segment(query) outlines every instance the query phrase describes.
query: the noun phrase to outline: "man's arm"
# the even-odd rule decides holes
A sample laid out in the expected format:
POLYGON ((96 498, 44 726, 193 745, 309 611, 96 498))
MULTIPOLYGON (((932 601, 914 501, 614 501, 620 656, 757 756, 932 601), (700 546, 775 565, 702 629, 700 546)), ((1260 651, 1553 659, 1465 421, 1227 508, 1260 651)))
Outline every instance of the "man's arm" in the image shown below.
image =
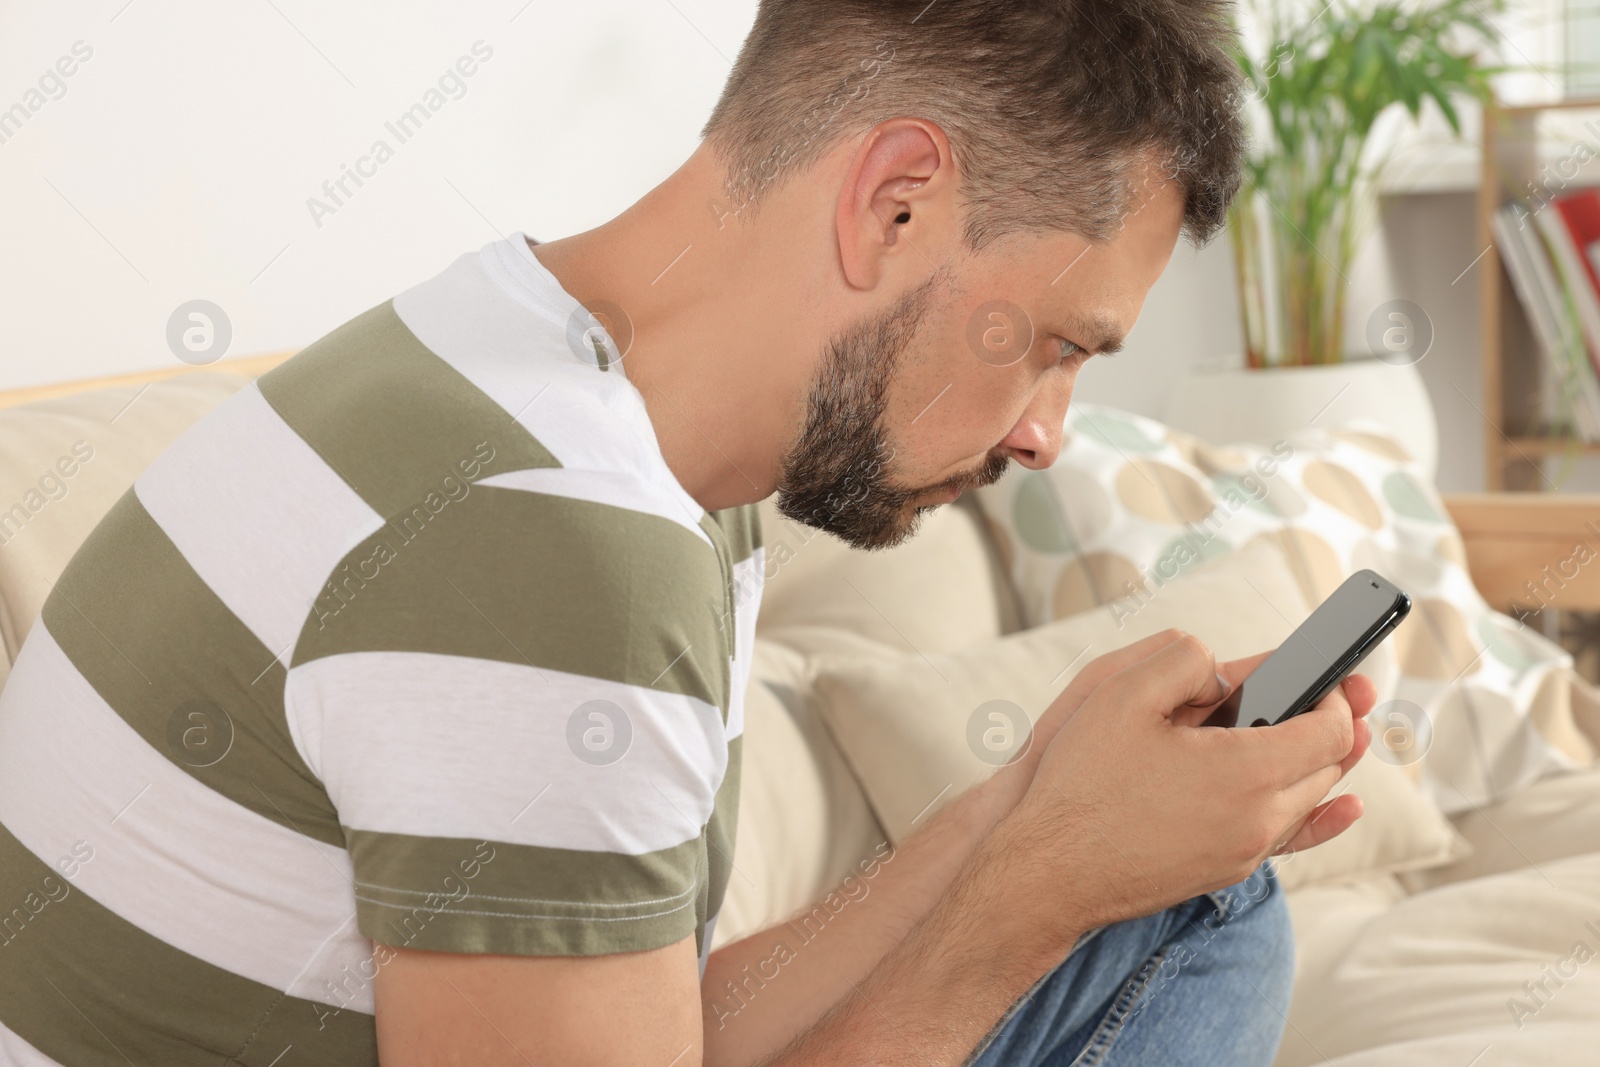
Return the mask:
MULTIPOLYGON (((981 841, 1025 794, 1047 745, 1090 693, 1110 676, 1141 661, 1184 636, 1170 629, 1094 659, 1079 672, 1037 723, 1025 754, 940 810, 902 844, 850 877, 821 903, 784 923, 725 946, 711 956, 702 987, 706 1032, 705 1063, 719 1067, 751 1063, 783 1046, 854 989, 941 899, 981 841)), ((1343 831, 1360 812, 1354 797, 1321 816, 1294 848, 1310 847, 1343 831)), ((1238 685, 1270 652, 1223 664, 1219 671, 1230 688, 1238 685)), ((1207 693, 1208 703, 1174 712, 1173 721, 1198 726, 1215 700, 1207 693)), ((1363 701, 1361 715, 1370 704, 1365 678, 1351 678, 1352 703, 1363 701)))
MULTIPOLYGON (((755 1064, 917 1063, 929 1067, 956 1067, 1004 1010, 1064 955, 1081 929, 1063 908, 1046 929, 1035 920, 1039 888, 1015 877, 1030 847, 1009 827, 989 834, 954 886, 902 943, 892 947, 867 981, 855 984, 862 995, 823 1005, 808 1019, 791 1026, 795 1012, 773 1010, 785 1042, 804 1030, 813 1040, 775 1059, 724 1049, 703 1026, 694 938, 646 952, 570 958, 493 956, 394 950, 379 970, 375 987, 378 1042, 382 1067, 510 1067, 554 1063, 600 1067, 693 1067, 712 1062, 755 1064), (879 1003, 899 1020, 890 1030, 876 1014, 879 1003), (810 1025, 831 1006, 833 1010, 820 1024, 810 1025), (708 1047, 717 1047, 718 1061, 707 1057, 708 1047), (946 1010, 959 1001, 961 1013, 946 1010)), ((775 1007, 791 994, 787 986, 766 999, 775 1007)), ((780 1031, 768 1027, 763 1046, 780 1031)))
POLYGON ((1084 666, 1041 717, 1024 754, 935 813, 904 842, 871 862, 866 872, 853 873, 826 901, 787 922, 723 947, 710 957, 702 986, 706 1040, 705 1064, 718 1067, 752 1063, 789 1042, 853 989, 933 909, 982 840, 1024 795, 1047 742, 1103 680, 1181 637, 1178 631, 1165 631, 1099 657, 1084 666))
MULTIPOLYGON (((421 1067, 547 1064, 695 1067, 703 1063, 756 1064, 810 1028, 888 956, 897 960, 867 987, 908 1018, 916 1034, 873 1034, 874 1018, 837 1011, 827 1047, 851 1050, 838 1060, 832 1052, 807 1053, 795 1063, 898 1062, 876 1058, 892 1050, 920 1064, 959 1064, 988 1027, 948 1020, 939 1007, 959 1000, 965 1013, 996 1018, 1064 953, 1077 931, 1052 936, 1030 924, 1030 907, 1004 869, 1023 853, 1013 831, 986 834, 977 872, 946 897, 939 921, 922 923, 920 937, 884 944, 890 926, 915 927, 929 916, 907 917, 905 908, 883 907, 799 950, 806 969, 782 973, 766 992, 750 998, 735 1024, 720 1029, 709 1009, 703 1020, 694 938, 647 952, 569 958, 490 956, 396 950, 380 968, 375 989, 378 1038, 382 1067, 421 1067), (864 950, 851 942, 859 934, 873 943, 864 950), (934 1047, 950 1052, 950 1058, 929 1058, 934 1047), (850 969, 829 979, 830 964, 850 969)), ((901 861, 923 854, 928 872, 949 865, 936 856, 940 841, 964 845, 968 824, 983 820, 993 789, 973 790, 941 814, 883 869, 885 879, 901 861)), ((886 884, 873 891, 891 902, 895 893, 923 896, 906 865, 893 889, 886 884)), ((953 882, 965 863, 956 863, 944 881, 953 882)))
MULTIPOLYGON (((1041 752, 1023 799, 983 836, 937 901, 817 1022, 764 1064, 777 1067, 844 1062, 960 1064, 1013 1002, 1064 957, 1084 930, 1154 910, 1242 879, 1285 838, 1301 846, 1348 824, 1351 803, 1316 804, 1365 749, 1367 735, 1340 690, 1313 711, 1281 726, 1258 730, 1192 729, 1171 709, 1216 702, 1215 665, 1201 643, 1184 636, 1104 679, 1041 752), (1307 823, 1320 810, 1322 829, 1307 823), (963 1011, 948 1011, 958 993, 963 1011)), ((402 952, 380 970, 376 986, 380 1051, 385 1067, 443 1063, 653 1063, 685 1067, 702 1062, 692 939, 660 950, 585 959, 482 957, 402 952)), ((1371 707, 1371 684, 1359 683, 1358 713, 1371 707)))
POLYGON ((545 1067, 550 1064, 667 1067, 695 1067, 700 1064, 702 1043, 695 938, 691 936, 659 950, 585 957, 535 957, 394 950, 382 954, 375 986, 377 1034, 381 1067, 545 1067))
POLYGON ((751 1064, 786 1044, 853 989, 943 897, 972 852, 1021 795, 1008 774, 990 779, 960 796, 898 847, 885 849, 817 906, 787 922, 721 948, 709 960, 702 988, 707 1066, 751 1064))
MULTIPOLYGON (((1037 743, 1026 755, 938 811, 903 844, 882 856, 858 884, 869 889, 839 897, 850 903, 830 917, 810 944, 789 932, 780 973, 770 985, 760 976, 774 965, 774 937, 784 937, 785 926, 753 935, 713 953, 701 983, 692 938, 648 952, 572 958, 484 956, 391 949, 379 971, 377 1017, 383 1067, 442 1064, 563 1063, 672 1064, 751 1064, 780 1048, 813 1024, 879 963, 936 904, 980 841, 1023 795, 1038 759, 1037 743)), ((1111 665, 1078 686, 1084 692, 1111 665)), ((1061 700, 1082 698, 1068 689, 1061 700)))
POLYGON ((815 1025, 822 1015, 857 989, 890 1005, 916 1033, 873 1034, 874 1018, 835 1010, 826 1047, 850 1051, 837 1061, 833 1052, 806 1052, 796 1063, 867 1062, 855 1056, 905 1055, 918 1064, 959 1064, 988 1027, 945 1018, 944 1006, 958 995, 965 1015, 993 1020, 1061 957, 1080 931, 1064 914, 1053 917, 1054 934, 1039 927, 1023 883, 1009 872, 1025 855, 1015 827, 1000 828, 995 822, 1014 801, 991 779, 939 813, 884 865, 871 896, 845 907, 811 945, 803 945, 773 982, 719 1022, 710 983, 737 973, 737 960, 764 956, 762 934, 727 947, 708 964, 704 1010, 693 937, 658 950, 591 957, 520 957, 389 950, 374 987, 382 1067, 480 1067, 545 1063, 681 1067, 709 1064, 757 1064, 815 1025), (940 883, 933 887, 917 885, 918 871, 940 883), (950 1058, 930 1058, 937 1047, 950 1058), (941 855, 946 844, 960 856, 941 855))
MULTIPOLYGON (((863 981, 794 1042, 760 1067, 809 1067, 840 1062, 959 1065, 983 1039, 1010 1006, 1066 956, 1082 933, 1108 923, 1145 914, 1245 879, 1272 852, 1310 846, 1336 835, 1360 814, 1355 798, 1317 803, 1363 754, 1371 736, 1362 722, 1376 694, 1364 676, 1330 694, 1295 730, 1197 730, 1192 727, 1225 694, 1208 649, 1191 636, 1172 631, 1152 639, 1156 652, 1111 674, 1076 708, 1054 723, 1022 800, 982 839, 939 902, 863 981)), ((1236 685, 1264 656, 1227 665, 1228 682, 1236 685)))

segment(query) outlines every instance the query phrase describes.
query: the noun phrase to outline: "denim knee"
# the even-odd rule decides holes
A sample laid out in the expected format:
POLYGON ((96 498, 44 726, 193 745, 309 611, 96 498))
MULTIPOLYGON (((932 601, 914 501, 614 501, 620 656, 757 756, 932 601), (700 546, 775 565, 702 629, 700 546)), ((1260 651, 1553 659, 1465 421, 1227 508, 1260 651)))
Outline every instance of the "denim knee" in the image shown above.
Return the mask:
POLYGON ((1211 976, 1229 973, 1247 975, 1246 982, 1261 995, 1244 998, 1243 1003, 1256 1003, 1269 1022, 1281 1019, 1288 1007, 1294 968, 1293 935, 1284 893, 1269 864, 1264 864, 1241 883, 1193 899, 1170 912, 1179 925, 1156 959, 1147 979, 1140 1010, 1166 993, 1186 976, 1208 982, 1211 976))
POLYGON ((1248 943, 1248 957, 1259 964, 1263 994, 1276 987, 1283 996, 1272 1000, 1286 1006, 1294 969, 1294 937, 1285 895, 1269 859, 1245 880, 1208 896, 1229 925, 1238 925, 1236 933, 1248 943), (1249 921, 1240 922, 1247 914, 1249 921))
POLYGON ((979 1067, 1066 1062, 1060 1056, 1087 1055, 1080 1062, 1142 1064, 1146 1063, 1267 1064, 1281 1037, 1293 978, 1293 941, 1284 894, 1270 867, 1263 866, 1241 883, 1184 902, 1163 912, 1098 928, 1081 937, 1068 958, 1017 1002, 995 1031, 994 1042, 974 1061, 979 1067))

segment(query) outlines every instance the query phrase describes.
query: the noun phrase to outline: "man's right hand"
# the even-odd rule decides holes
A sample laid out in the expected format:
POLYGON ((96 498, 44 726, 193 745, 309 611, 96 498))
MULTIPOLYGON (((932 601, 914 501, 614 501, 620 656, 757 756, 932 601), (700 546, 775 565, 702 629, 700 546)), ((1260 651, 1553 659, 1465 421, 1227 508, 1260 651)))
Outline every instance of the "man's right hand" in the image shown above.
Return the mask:
MULTIPOLYGON (((1014 815, 1029 822, 1037 873, 1073 890, 1075 919, 1097 926, 1149 913, 1241 881, 1280 847, 1305 848, 1334 836, 1360 816, 1360 800, 1347 796, 1319 806, 1319 802, 1366 750, 1371 734, 1364 720, 1376 696, 1369 678, 1354 674, 1313 709, 1280 725, 1255 728, 1205 727, 1197 710, 1216 704, 1225 695, 1211 651, 1193 635, 1175 634, 1151 654, 1104 677, 1045 747, 1032 782, 1014 815)), ((1265 656, 1223 665, 1228 682, 1236 686, 1265 656)))

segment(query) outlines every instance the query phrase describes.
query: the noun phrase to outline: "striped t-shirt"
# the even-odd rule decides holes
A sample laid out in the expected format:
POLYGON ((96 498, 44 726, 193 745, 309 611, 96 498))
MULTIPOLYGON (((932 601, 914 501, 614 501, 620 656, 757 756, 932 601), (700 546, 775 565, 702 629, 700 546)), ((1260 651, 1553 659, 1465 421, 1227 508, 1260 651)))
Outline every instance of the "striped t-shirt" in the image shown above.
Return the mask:
POLYGON ((18 658, 0 704, 0 1062, 25 1065, 374 1064, 373 978, 391 946, 469 953, 588 955, 656 948, 696 935, 702 970, 732 862, 742 720, 763 556, 754 506, 706 513, 672 475, 614 341, 540 264, 521 233, 461 257, 443 273, 350 321, 243 390, 180 437, 110 511, 63 573, 18 658))

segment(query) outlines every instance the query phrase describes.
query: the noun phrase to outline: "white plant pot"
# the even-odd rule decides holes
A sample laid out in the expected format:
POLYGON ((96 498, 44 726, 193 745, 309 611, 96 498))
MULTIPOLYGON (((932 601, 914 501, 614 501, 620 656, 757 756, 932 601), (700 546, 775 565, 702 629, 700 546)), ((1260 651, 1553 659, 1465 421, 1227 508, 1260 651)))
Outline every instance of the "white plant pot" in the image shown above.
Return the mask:
POLYGON ((1430 483, 1436 472, 1438 444, 1436 419, 1430 399, 1415 364, 1396 365, 1371 357, 1348 357, 1341 364, 1249 370, 1235 359, 1224 365, 1196 365, 1176 383, 1166 399, 1165 422, 1217 445, 1249 440, 1271 440, 1312 425, 1328 429, 1355 418, 1371 419, 1391 429, 1419 464, 1430 483))

